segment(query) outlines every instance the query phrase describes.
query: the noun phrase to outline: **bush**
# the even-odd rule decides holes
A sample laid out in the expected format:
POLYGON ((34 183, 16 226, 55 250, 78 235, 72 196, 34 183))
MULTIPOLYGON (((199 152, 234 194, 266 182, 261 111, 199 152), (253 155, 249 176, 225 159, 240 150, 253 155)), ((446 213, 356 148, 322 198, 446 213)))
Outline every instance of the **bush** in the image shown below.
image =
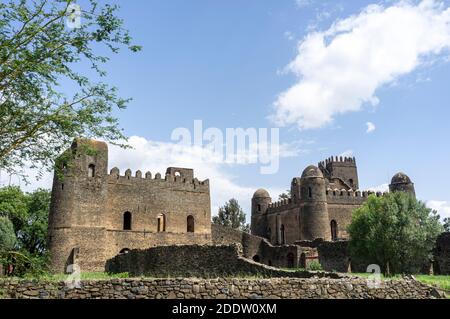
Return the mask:
POLYGON ((323 270, 321 264, 317 261, 312 261, 307 265, 306 269, 310 271, 316 271, 323 270))

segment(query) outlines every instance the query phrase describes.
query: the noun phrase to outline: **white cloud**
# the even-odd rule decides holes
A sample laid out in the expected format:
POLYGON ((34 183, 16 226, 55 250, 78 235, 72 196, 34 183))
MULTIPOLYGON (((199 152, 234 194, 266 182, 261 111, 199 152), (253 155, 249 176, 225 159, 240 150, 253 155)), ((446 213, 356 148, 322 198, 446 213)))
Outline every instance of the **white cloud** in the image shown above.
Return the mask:
POLYGON ((375 131, 376 127, 374 123, 370 122, 367 122, 366 125, 367 126, 366 133, 370 133, 374 131, 375 131))
POLYGON ((295 1, 298 8, 301 8, 306 7, 312 4, 313 2, 313 0, 297 0, 295 1))
POLYGON ((387 183, 367 188, 368 191, 379 192, 388 192, 389 190, 389 184, 387 183))
POLYGON ((359 14, 336 22, 326 31, 309 33, 299 44, 297 57, 287 66, 287 70, 298 76, 298 82, 280 94, 274 103, 274 111, 271 117, 274 122, 281 126, 297 124, 300 129, 320 128, 332 122, 336 115, 360 110, 363 104, 377 105, 379 101, 375 94, 377 89, 394 82, 401 76, 409 73, 450 49, 450 8, 445 7, 440 1, 424 0, 417 4, 407 1, 402 1, 388 7, 380 5, 370 5, 359 14))
POLYGON ((293 33, 289 31, 285 31, 284 33, 284 37, 288 40, 290 41, 294 39, 294 37, 293 33))
MULTIPOLYGON (((236 198, 247 214, 247 220, 250 221, 250 202, 254 191, 262 185, 242 185, 237 176, 230 174, 233 165, 246 165, 245 162, 253 160, 258 147, 250 144, 250 152, 235 154, 242 162, 228 162, 223 158, 218 158, 216 154, 206 147, 192 146, 175 143, 148 140, 139 136, 131 136, 128 141, 132 149, 123 149, 117 146, 109 145, 109 168, 118 167, 123 176, 126 169, 130 168, 134 174, 136 170, 141 170, 144 175, 147 170, 151 172, 153 176, 159 172, 163 177, 167 167, 173 166, 193 168, 195 176, 200 180, 209 179, 210 183, 212 215, 216 214, 219 207, 231 198, 236 198)), ((32 191, 38 187, 51 188, 53 172, 44 172, 40 181, 34 178, 37 174, 37 170, 27 169, 23 173, 29 177, 30 184, 26 185, 16 176, 11 176, 11 185, 20 185, 25 191, 32 191)), ((279 157, 285 157, 296 156, 305 150, 299 148, 301 143, 294 144, 280 144, 279 149, 279 157)), ((10 185, 10 177, 0 172, 0 186, 10 185)), ((277 194, 282 193, 284 189, 267 187, 267 189, 275 201, 277 194)))
POLYGON ((430 200, 426 202, 426 204, 427 206, 437 211, 441 218, 441 222, 444 218, 450 218, 450 202, 446 201, 430 200))
POLYGON ((338 156, 347 157, 353 157, 354 152, 352 151, 354 150, 347 150, 343 152, 338 156))

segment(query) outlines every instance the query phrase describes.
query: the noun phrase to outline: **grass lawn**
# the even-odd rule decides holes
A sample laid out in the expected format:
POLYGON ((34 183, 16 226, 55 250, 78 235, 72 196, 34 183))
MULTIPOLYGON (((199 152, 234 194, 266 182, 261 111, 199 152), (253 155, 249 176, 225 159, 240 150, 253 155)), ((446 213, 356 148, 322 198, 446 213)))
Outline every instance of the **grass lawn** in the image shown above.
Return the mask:
MULTIPOLYGON (((450 276, 448 275, 414 275, 415 279, 419 281, 428 285, 436 286, 438 288, 448 291, 450 291, 450 276)), ((368 273, 351 273, 351 275, 353 275, 363 277, 367 277, 372 274, 368 273)), ((391 277, 388 277, 388 279, 400 279, 402 275, 395 275, 391 277)), ((382 275, 381 274, 381 278, 387 278, 382 275)))

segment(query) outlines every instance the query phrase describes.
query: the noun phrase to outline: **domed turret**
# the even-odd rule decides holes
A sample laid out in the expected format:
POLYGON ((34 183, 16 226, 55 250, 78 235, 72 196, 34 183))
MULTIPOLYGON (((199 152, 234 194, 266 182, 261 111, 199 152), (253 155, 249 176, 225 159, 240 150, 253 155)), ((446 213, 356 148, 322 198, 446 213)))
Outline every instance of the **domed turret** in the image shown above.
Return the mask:
POLYGON ((392 177, 390 186, 389 187, 390 192, 405 192, 410 194, 414 196, 415 198, 415 190, 414 185, 409 177, 405 174, 401 172, 399 172, 392 177))
POLYGON ((301 179, 301 184, 300 201, 301 205, 300 214, 300 232, 301 240, 313 240, 318 238, 322 238, 325 240, 331 240, 331 235, 329 227, 329 220, 326 193, 326 185, 325 180, 321 171, 317 166, 310 165, 303 171, 301 179))
POLYGON ((269 192, 263 188, 256 190, 252 198, 251 219, 251 232, 252 234, 264 237, 267 235, 265 233, 266 229, 266 218, 263 214, 267 211, 268 207, 271 202, 271 198, 269 192))
POLYGON ((313 165, 311 165, 304 169, 304 170, 301 177, 302 179, 305 178, 323 178, 323 175, 321 170, 317 167, 313 165))

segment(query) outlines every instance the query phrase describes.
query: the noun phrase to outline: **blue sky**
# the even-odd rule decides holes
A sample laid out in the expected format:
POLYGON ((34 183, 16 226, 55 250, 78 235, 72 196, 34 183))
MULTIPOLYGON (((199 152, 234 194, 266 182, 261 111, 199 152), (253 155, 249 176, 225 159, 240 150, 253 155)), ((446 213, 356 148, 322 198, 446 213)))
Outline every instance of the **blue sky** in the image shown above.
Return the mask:
MULTIPOLYGON (((417 196, 439 210, 442 215, 450 216, 450 194, 448 190, 450 154, 448 126, 450 94, 450 66, 448 62, 450 43, 449 3, 437 1, 378 2, 368 1, 261 0, 193 1, 174 0, 156 1, 133 0, 129 1, 109 1, 121 4, 120 15, 137 43, 143 46, 143 51, 137 54, 122 53, 113 56, 106 66, 108 82, 119 88, 121 95, 134 98, 126 110, 115 113, 128 136, 133 136, 135 151, 121 151, 111 147, 110 166, 117 165, 123 173, 126 168, 155 171, 170 165, 193 166, 200 176, 211 178, 213 213, 228 198, 237 197, 249 216, 250 196, 259 187, 267 188, 275 200, 279 192, 288 188, 292 177, 299 176, 305 167, 331 156, 346 153, 356 157, 359 171, 360 188, 383 187, 397 171, 405 171, 415 183, 417 196), (280 141, 289 151, 280 160, 280 170, 274 175, 261 175, 257 164, 237 165, 223 163, 199 163, 187 157, 177 158, 166 154, 172 148, 171 133, 177 127, 193 128, 194 120, 203 120, 203 127, 232 128, 280 128, 280 141), (367 132, 367 122, 373 123, 374 130, 367 132)), ((48 184, 49 177, 29 187, 48 184)))

